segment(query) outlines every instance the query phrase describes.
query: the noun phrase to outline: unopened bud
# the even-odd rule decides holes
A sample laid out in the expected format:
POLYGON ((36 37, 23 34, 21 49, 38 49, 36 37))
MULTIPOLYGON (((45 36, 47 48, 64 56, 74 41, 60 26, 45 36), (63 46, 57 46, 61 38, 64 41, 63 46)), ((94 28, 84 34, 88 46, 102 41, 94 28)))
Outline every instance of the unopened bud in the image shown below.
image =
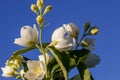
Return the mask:
POLYGON ((84 47, 88 47, 89 46, 89 42, 88 44, 85 40, 82 40, 82 46, 84 47))
POLYGON ((44 0, 37 0, 37 4, 36 2, 38 8, 39 8, 41 11, 44 6, 44 0))
POLYGON ((31 5, 31 10, 36 13, 38 13, 38 7, 34 4, 31 5))
POLYGON ((90 23, 88 22, 87 21, 84 25, 84 32, 86 32, 90 27, 90 23))
POLYGON ((90 35, 94 35, 98 34, 99 30, 99 28, 97 27, 93 27, 90 32, 90 35))
POLYGON ((50 5, 46 7, 44 13, 45 14, 46 14, 51 11, 52 7, 51 5, 50 5))
POLYGON ((42 15, 38 15, 40 16, 37 16, 36 20, 37 22, 40 26, 41 27, 42 27, 44 23, 44 19, 42 15))

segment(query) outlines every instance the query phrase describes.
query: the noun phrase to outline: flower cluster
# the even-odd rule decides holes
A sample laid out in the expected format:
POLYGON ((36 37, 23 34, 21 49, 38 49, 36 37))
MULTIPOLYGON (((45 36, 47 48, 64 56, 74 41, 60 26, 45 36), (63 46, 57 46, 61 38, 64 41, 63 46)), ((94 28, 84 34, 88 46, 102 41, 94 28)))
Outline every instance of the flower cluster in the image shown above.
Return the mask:
POLYGON ((14 42, 15 44, 26 47, 13 53, 9 60, 6 61, 5 67, 1 68, 3 72, 2 76, 7 77, 14 77, 18 80, 18 79, 27 80, 68 80, 68 74, 73 68, 77 67, 79 74, 70 79, 71 80, 91 80, 94 78, 90 76, 92 75, 90 72, 88 68, 92 68, 96 66, 100 61, 100 57, 96 54, 94 54, 92 53, 95 48, 95 40, 91 38, 90 38, 87 36, 95 35, 99 32, 99 28, 96 26, 91 26, 89 22, 86 22, 84 26, 84 30, 80 40, 79 39, 80 30, 78 26, 75 23, 71 22, 67 24, 63 24, 60 28, 59 26, 56 30, 55 29, 51 36, 51 42, 49 43, 43 43, 42 38, 42 31, 44 27, 45 21, 44 17, 47 13, 51 11, 52 6, 50 5, 49 5, 45 7, 45 3, 44 0, 37 0, 36 4, 32 4, 31 6, 31 10, 37 15, 36 17, 36 21, 38 25, 37 27, 34 23, 33 27, 27 25, 22 27, 20 31, 20 38, 16 38, 14 42), (38 56, 39 60, 32 60, 27 57, 23 56, 22 54, 31 50, 33 50, 34 49, 38 49, 41 54, 41 55, 38 56), (39 37, 39 41, 38 39, 39 37))

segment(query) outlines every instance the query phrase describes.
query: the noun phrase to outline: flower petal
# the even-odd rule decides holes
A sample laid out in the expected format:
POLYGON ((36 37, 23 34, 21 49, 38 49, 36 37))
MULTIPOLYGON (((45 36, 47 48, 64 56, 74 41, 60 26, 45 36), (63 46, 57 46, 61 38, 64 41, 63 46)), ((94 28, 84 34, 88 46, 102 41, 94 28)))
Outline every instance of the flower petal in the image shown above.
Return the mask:
POLYGON ((33 37, 32 41, 34 42, 37 42, 38 38, 38 28, 37 30, 35 23, 33 26, 32 39, 33 37))
POLYGON ((30 46, 28 43, 24 42, 23 38, 16 38, 14 42, 14 43, 19 45, 22 46, 26 46, 24 47, 29 46, 30 46))
POLYGON ((69 36, 68 36, 64 38, 59 41, 55 46, 56 48, 63 51, 70 50, 72 49, 74 45, 73 38, 72 38, 69 36))
MULTIPOLYGON (((47 63, 53 58, 47 53, 45 53, 47 61, 47 63)), ((37 56, 39 57, 39 60, 44 62, 45 64, 44 56, 42 55, 37 56)))
POLYGON ((13 68, 9 66, 4 66, 6 67, 0 69, 4 72, 3 73, 2 76, 6 77, 10 77, 14 76, 15 73, 13 72, 15 72, 13 68))
POLYGON ((29 69, 25 75, 25 78, 29 79, 27 80, 38 80, 38 78, 42 80, 44 78, 46 71, 45 66, 43 62, 44 61, 28 61, 27 63, 28 69, 29 69), (31 76, 30 77, 30 75, 31 75, 31 76), (32 77, 32 75, 33 75, 33 76, 32 77), (33 79, 31 79, 31 78, 32 78, 33 79))
POLYGON ((62 39, 60 38, 63 38, 65 34, 65 31, 63 27, 60 27, 58 28, 53 32, 52 37, 52 41, 55 41, 53 40, 58 41, 62 39))
POLYGON ((24 26, 21 28, 21 32, 20 35, 21 33, 21 38, 26 42, 32 41, 32 36, 33 38, 32 31, 33 30, 32 27, 28 26, 24 26))
POLYGON ((76 39, 77 39, 80 32, 79 28, 73 23, 72 22, 68 24, 63 24, 63 26, 68 34, 76 39))
POLYGON ((39 61, 28 61, 27 63, 28 69, 34 72, 35 70, 36 72, 36 70, 39 65, 39 61))
POLYGON ((27 73, 23 76, 28 80, 35 80, 36 79, 36 75, 32 72, 31 71, 27 71, 27 73))

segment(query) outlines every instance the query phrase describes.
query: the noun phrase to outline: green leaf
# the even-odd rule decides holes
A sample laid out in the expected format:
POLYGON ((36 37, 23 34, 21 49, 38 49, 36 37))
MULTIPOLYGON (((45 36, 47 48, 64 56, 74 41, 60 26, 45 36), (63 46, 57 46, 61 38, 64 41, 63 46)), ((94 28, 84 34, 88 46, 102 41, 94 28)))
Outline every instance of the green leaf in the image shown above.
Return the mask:
POLYGON ((15 59, 15 58, 21 54, 22 54, 29 51, 36 48, 34 47, 36 46, 31 46, 26 48, 13 52, 13 53, 9 60, 15 59))
MULTIPOLYGON (((35 49, 37 47, 33 46, 29 46, 31 47, 24 48, 20 50, 13 52, 13 53, 9 60, 15 59, 17 56, 29 51, 35 49)), ((42 44, 44 45, 43 46, 44 48, 50 44, 47 42, 42 44)), ((39 45, 39 44, 38 43, 38 45, 39 45)))
POLYGON ((65 68, 69 67, 68 61, 69 63, 68 59, 70 58, 67 58, 67 55, 57 50, 52 46, 51 46, 48 48, 52 54, 55 58, 61 69, 63 73, 65 80, 68 80, 68 76, 67 69, 65 68))
POLYGON ((75 65, 76 65, 83 61, 87 56, 89 52, 90 51, 86 49, 82 49, 80 50, 76 50, 70 51, 66 54, 68 54, 70 58, 71 61, 72 59, 72 63, 70 64, 75 65))
MULTIPOLYGON (((57 51, 57 53, 55 50, 56 54, 59 53, 57 54, 61 56, 61 60, 65 66, 66 69, 68 73, 69 73, 69 72, 72 68, 76 67, 78 63, 83 61, 85 59, 83 58, 87 58, 86 57, 89 52, 89 50, 84 49, 80 50, 76 50, 64 52, 57 51)), ((61 69, 61 68, 57 62, 55 58, 53 58, 52 61, 51 60, 48 64, 48 69, 49 75, 50 75, 52 79, 56 77, 57 77, 58 73, 59 75, 62 70, 61 69)))
POLYGON ((30 59, 24 56, 23 55, 23 60, 26 61, 30 60, 30 59))
POLYGON ((74 76, 69 80, 81 80, 81 78, 79 74, 78 74, 74 76))
POLYGON ((77 67, 78 70, 80 74, 82 80, 94 80, 89 70, 84 63, 79 63, 77 67))
POLYGON ((24 68, 23 67, 25 73, 26 72, 28 71, 27 63, 26 62, 22 62, 22 64, 24 68))
POLYGON ((47 66, 48 70, 48 73, 51 80, 55 80, 53 79, 55 72, 56 74, 56 71, 60 69, 60 67, 57 63, 54 57, 48 64, 47 66))
POLYGON ((55 65, 54 65, 51 71, 51 74, 53 74, 59 71, 60 70, 61 70, 59 65, 57 64, 55 65))

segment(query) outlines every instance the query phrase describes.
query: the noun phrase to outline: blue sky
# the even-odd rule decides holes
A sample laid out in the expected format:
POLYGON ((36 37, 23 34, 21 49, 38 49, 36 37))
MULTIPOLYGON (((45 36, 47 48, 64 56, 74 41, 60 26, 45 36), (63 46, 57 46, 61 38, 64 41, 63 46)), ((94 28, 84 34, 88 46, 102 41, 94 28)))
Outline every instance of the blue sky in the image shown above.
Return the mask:
MULTIPOLYGON (((100 27, 100 33, 96 36, 93 37, 96 39, 96 49, 92 52, 98 54, 101 58, 101 63, 91 70, 92 73, 95 80, 120 80, 119 71, 120 73, 120 57, 119 59, 120 53, 120 42, 119 44, 120 38, 119 34, 120 26, 120 1, 118 0, 62 0, 46 0, 46 4, 48 5, 49 4, 53 6, 53 7, 52 11, 48 14, 46 15, 45 20, 46 18, 46 23, 51 23, 45 28, 44 29, 43 33, 44 37, 43 38, 44 42, 50 41, 51 39, 51 35, 54 30, 55 29, 65 23, 73 22, 77 25, 78 25, 82 33, 84 23, 87 21, 90 21, 92 25, 96 25, 100 27)), ((31 26, 36 23, 35 19, 35 15, 30 9, 30 5, 36 1, 37 0, 2 0, 0 3, 0 27, 1 25, 0 34, 0 38, 1 36, 0 43, 0 67, 4 67, 4 64, 9 57, 11 56, 12 52, 20 49, 24 48, 17 45, 13 44, 15 38, 21 37, 19 32, 21 27, 25 25, 31 25, 31 26)), ((25 55, 33 59, 37 59, 37 55, 39 54, 37 50, 25 54, 25 55)), ((15 80, 12 78, 5 78, 1 76, 0 76, 0 80, 15 80)), ((77 72, 78 71, 74 70, 70 73, 70 77, 77 73, 77 72)), ((0 71, 0 75, 2 74, 1 69, 0 71)))

